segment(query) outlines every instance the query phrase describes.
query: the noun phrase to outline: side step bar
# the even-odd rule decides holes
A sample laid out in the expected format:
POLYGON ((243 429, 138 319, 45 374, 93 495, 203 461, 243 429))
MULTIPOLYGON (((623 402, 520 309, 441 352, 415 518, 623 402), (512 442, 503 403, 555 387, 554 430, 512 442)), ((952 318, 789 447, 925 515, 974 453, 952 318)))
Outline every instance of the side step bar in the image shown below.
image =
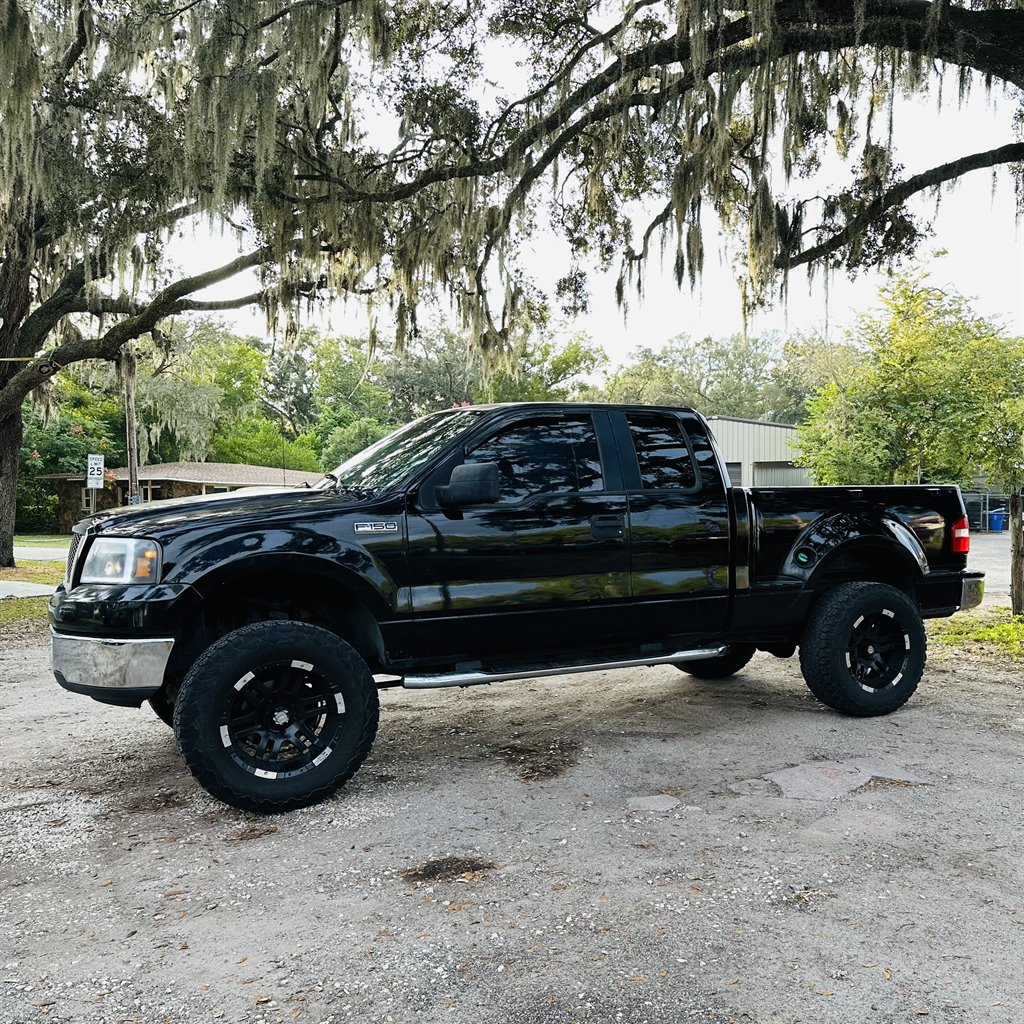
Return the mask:
POLYGON ((548 665, 493 671, 475 670, 429 675, 406 675, 402 683, 403 687, 412 689, 475 685, 509 680, 538 678, 595 671, 658 665, 691 660, 698 660, 720 656, 727 650, 726 646, 673 652, 665 655, 640 657, 633 659, 576 665, 561 665, 554 667, 548 665))

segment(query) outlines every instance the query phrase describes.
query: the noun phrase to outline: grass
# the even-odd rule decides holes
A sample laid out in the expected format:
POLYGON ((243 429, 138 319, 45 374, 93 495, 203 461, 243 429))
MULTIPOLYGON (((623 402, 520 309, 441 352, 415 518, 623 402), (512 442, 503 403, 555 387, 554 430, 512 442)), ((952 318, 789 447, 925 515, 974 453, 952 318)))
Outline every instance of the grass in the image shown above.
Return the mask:
POLYGON ((1024 661, 1024 616, 1013 617, 1009 607, 995 607, 929 622, 928 629, 931 641, 939 645, 965 648, 1003 654, 1016 661, 1024 661))
POLYGON ((67 547, 70 543, 70 537, 67 535, 23 535, 14 536, 14 542, 15 546, 41 546, 48 547, 52 546, 67 547))
POLYGON ((7 598, 0 601, 0 627, 12 626, 17 627, 32 624, 40 624, 46 621, 48 599, 44 597, 34 598, 7 598))
POLYGON ((64 577, 66 563, 61 561, 37 561, 21 560, 15 568, 0 568, 0 581, 17 581, 51 585, 55 585, 61 582, 64 577))

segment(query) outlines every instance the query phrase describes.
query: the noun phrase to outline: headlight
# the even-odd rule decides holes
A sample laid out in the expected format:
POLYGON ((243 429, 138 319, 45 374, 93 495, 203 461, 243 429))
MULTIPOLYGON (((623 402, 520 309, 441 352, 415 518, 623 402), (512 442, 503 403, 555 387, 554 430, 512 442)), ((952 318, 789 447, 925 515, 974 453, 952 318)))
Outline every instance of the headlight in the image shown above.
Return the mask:
POLYGON ((159 545, 149 540, 101 537, 93 541, 80 573, 79 583, 115 583, 128 584, 156 582, 160 577, 161 553, 159 545))

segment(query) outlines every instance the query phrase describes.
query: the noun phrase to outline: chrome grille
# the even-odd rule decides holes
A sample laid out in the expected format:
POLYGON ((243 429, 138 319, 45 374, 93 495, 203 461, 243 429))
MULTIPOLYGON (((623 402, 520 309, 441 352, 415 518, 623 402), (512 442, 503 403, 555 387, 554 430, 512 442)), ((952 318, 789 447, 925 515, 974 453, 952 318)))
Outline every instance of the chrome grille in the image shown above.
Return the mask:
POLYGON ((75 561, 81 546, 83 535, 78 533, 73 533, 70 543, 66 566, 66 571, 65 584, 70 587, 75 566, 75 561))

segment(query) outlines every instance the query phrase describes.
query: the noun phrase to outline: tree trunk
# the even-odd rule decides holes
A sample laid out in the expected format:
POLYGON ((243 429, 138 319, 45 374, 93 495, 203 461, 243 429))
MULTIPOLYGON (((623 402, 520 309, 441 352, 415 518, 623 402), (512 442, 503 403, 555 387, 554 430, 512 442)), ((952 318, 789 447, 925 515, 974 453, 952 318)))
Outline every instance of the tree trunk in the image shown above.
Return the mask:
MULTIPOLYGON (((19 344, 19 327, 29 310, 31 271, 35 248, 34 235, 37 225, 34 213, 17 224, 0 256, 0 389, 15 375, 19 367, 17 358, 30 353, 22 353, 19 344)), ((7 419, 0 418, 0 567, 14 567, 13 543, 17 503, 17 488, 23 428, 20 404, 7 419)), ((9 210, 5 209, 3 214, 10 216, 9 210)))
POLYGON ((1009 504, 1009 518, 1011 538, 1011 597, 1012 611, 1014 615, 1024 615, 1024 491, 1018 491, 1010 495, 1009 504))
POLYGON ((122 352, 120 361, 124 390, 128 479, 127 496, 129 505, 136 503, 139 493, 138 468, 138 436, 136 416, 137 361, 134 353, 130 351, 130 346, 126 345, 122 352))
POLYGON ((0 567, 14 567, 13 539, 15 527, 20 450, 22 439, 22 422, 20 413, 0 424, 0 567))

